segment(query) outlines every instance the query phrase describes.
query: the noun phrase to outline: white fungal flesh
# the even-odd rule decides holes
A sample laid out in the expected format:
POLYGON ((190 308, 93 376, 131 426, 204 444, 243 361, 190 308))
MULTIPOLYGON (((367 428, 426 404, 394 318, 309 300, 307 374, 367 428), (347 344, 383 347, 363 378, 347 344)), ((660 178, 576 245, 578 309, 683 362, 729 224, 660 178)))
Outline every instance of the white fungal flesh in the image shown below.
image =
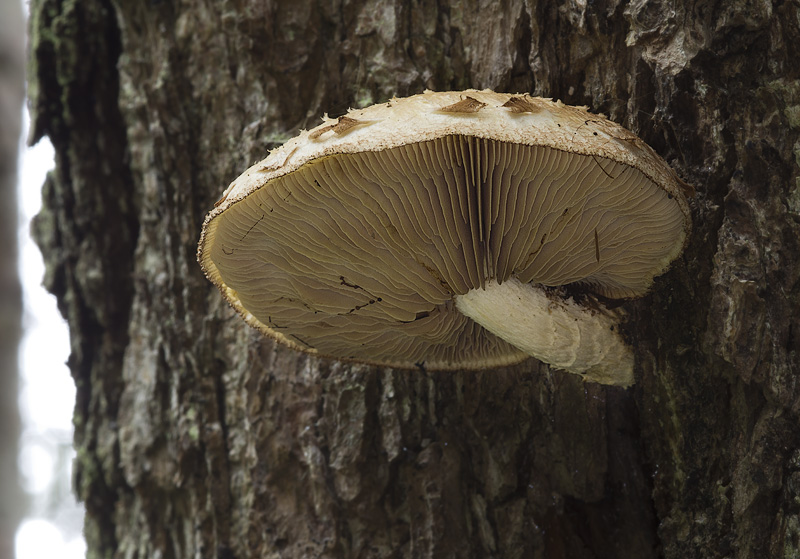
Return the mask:
POLYGON ((587 380, 627 387, 633 383, 633 354, 618 332, 617 320, 604 312, 588 309, 569 299, 552 299, 544 289, 509 278, 502 285, 493 280, 487 282, 485 288, 477 288, 456 297, 456 306, 464 314, 494 334, 526 353, 557 368, 585 375, 587 380))

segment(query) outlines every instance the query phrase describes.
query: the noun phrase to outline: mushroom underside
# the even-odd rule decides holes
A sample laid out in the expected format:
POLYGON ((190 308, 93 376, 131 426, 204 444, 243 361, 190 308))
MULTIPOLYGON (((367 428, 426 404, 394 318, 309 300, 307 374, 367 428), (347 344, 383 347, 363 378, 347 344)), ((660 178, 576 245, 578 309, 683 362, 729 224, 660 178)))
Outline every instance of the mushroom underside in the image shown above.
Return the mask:
POLYGON ((227 209, 207 225, 211 236, 209 277, 223 288, 232 304, 264 332, 303 350, 329 356, 409 367, 423 363, 429 368, 475 368, 516 363, 531 354, 517 338, 500 337, 458 310, 455 302, 468 293, 513 283, 549 286, 581 284, 606 297, 632 297, 641 295, 682 249, 684 216, 668 195, 638 169, 596 156, 578 155, 551 148, 454 135, 380 151, 326 156, 270 181, 227 209))

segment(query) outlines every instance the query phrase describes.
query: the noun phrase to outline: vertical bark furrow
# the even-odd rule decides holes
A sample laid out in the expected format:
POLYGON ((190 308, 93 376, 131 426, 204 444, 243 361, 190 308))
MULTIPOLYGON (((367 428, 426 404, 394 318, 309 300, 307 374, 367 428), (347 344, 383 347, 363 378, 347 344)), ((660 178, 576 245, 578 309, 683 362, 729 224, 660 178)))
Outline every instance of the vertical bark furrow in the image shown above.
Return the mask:
POLYGON ((119 398, 123 387, 119 373, 128 341, 128 321, 133 290, 133 253, 138 235, 136 191, 129 167, 126 129, 118 109, 119 83, 115 66, 122 50, 113 10, 108 2, 43 1, 30 3, 31 30, 30 103, 32 114, 32 141, 48 134, 56 150, 57 168, 48 176, 43 193, 43 208, 33 225, 33 233, 46 258, 45 286, 58 296, 59 308, 69 322, 72 352, 68 363, 79 390, 75 418, 77 455, 75 478, 76 491, 87 507, 87 536, 95 553, 103 553, 116 547, 114 512, 118 494, 127 491, 117 466, 119 459, 116 430, 119 398))

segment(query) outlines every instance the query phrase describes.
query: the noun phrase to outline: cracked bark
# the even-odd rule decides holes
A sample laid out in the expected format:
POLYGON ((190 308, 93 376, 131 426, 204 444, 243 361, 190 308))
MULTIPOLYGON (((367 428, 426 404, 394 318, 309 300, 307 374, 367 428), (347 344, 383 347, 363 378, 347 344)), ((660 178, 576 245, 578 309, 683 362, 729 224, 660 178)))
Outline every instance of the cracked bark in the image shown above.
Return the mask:
POLYGON ((48 134, 57 149, 57 167, 44 186, 45 207, 35 227, 48 264, 46 281, 71 325, 71 369, 77 385, 75 489, 86 504, 89 557, 670 557, 793 557, 800 553, 800 455, 798 362, 800 299, 800 74, 790 52, 800 39, 796 1, 666 2, 644 0, 552 3, 529 1, 477 2, 360 0, 352 2, 126 2, 122 0, 39 0, 32 3, 31 100, 36 138, 48 134), (532 361, 483 373, 405 372, 310 359, 264 341, 237 319, 202 275, 193 257, 201 219, 231 179, 297 130, 354 107, 426 89, 487 88, 556 97, 570 104, 585 104, 635 131, 695 186, 693 238, 684 256, 645 299, 627 304, 637 359, 637 386, 627 391, 587 384, 532 361))

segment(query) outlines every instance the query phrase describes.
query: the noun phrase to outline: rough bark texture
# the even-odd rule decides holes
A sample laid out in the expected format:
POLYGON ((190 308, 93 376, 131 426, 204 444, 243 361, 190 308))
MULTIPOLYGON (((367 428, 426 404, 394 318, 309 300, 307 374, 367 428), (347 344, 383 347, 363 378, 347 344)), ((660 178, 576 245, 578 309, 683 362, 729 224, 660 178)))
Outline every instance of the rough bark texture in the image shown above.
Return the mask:
POLYGON ((24 511, 24 498, 19 484, 17 460, 20 423, 18 403, 18 345, 21 338, 22 296, 18 270, 17 230, 18 226, 17 203, 17 162, 24 93, 24 26, 20 2, 0 2, 0 195, 4 202, 0 209, 0 557, 13 559, 15 531, 24 511))
POLYGON ((89 557, 286 557, 552 557, 585 558, 800 557, 800 355, 800 71, 796 61, 800 29, 797 0, 661 1, 522 1, 209 1, 40 0, 32 2, 32 99, 36 135, 49 135, 57 149, 57 168, 45 185, 45 206, 35 229, 48 261, 47 280, 72 328, 71 368, 78 387, 76 491, 86 503, 89 557), (632 316, 628 331, 637 355, 636 386, 628 391, 589 384, 531 361, 516 367, 479 373, 403 372, 310 359, 264 341, 239 320, 202 276, 194 256, 202 216, 236 175, 298 129, 317 123, 320 115, 423 90, 467 87, 530 92, 592 107, 637 132, 698 189, 692 204, 696 227, 685 255, 645 299, 626 304, 632 316))

